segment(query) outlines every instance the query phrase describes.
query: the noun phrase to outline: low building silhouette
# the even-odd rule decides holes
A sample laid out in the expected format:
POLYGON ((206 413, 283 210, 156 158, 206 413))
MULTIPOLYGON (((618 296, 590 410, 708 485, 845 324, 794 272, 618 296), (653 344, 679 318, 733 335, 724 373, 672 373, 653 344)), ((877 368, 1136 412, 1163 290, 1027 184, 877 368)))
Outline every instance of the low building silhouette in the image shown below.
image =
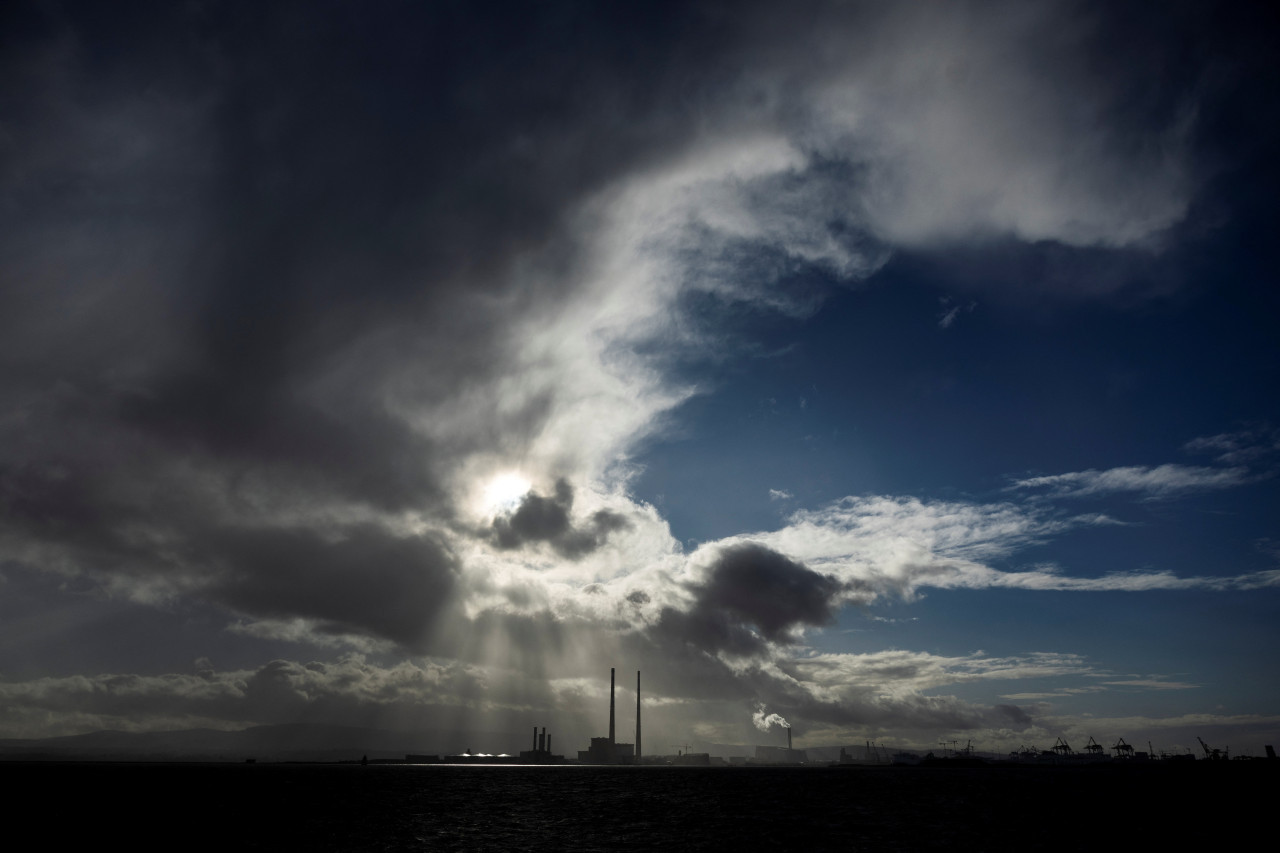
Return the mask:
POLYGON ((787 747, 765 746, 755 746, 755 762, 763 764, 805 764, 808 760, 805 751, 787 747))

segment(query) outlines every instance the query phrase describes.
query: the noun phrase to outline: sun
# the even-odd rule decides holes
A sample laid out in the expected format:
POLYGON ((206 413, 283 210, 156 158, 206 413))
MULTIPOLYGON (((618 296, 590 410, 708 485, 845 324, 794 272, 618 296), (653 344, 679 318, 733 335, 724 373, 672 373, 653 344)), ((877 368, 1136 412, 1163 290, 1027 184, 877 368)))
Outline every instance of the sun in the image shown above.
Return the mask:
POLYGON ((493 477, 484 488, 482 496, 482 505, 486 514, 496 514, 514 509, 518 506, 531 488, 531 482, 516 472, 506 472, 493 477))

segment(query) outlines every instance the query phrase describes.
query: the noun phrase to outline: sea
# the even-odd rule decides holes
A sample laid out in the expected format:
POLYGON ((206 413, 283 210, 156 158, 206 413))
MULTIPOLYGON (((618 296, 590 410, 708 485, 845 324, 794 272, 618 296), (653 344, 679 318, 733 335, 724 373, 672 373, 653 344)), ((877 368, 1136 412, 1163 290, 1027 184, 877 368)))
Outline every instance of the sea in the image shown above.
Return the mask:
POLYGON ((1258 804, 1275 802, 1280 766, 1272 760, 1121 767, 655 767, 266 764, 0 763, 11 834, 16 838, 34 827, 36 839, 59 846, 119 843, 133 850, 190 849, 403 851, 407 850, 598 851, 771 850, 844 851, 987 850, 1009 851, 1110 849, 1123 845, 1240 847, 1250 826, 1274 836, 1272 813, 1258 804))

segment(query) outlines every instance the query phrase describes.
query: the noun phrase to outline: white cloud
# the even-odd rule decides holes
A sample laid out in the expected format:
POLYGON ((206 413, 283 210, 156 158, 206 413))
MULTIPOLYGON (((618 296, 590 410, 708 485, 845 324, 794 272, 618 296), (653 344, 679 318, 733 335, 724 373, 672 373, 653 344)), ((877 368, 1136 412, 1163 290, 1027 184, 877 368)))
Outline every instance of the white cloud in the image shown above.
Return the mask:
POLYGON ((785 664, 786 669, 797 674, 802 682, 809 685, 818 699, 851 692, 875 695, 902 695, 925 692, 951 685, 976 681, 1007 680, 1088 675, 1095 671, 1084 658, 1072 654, 1040 653, 1010 657, 991 657, 979 652, 963 656, 945 656, 906 650, 886 650, 861 654, 821 654, 799 659, 785 664))
MULTIPOLYGON (((893 250, 996 237, 1098 247, 1147 247, 1182 217, 1191 194, 1184 115, 1127 131, 1116 117, 1128 84, 1092 68, 1094 34, 1069 5, 902 5, 831 9, 785 36, 747 21, 724 66, 743 70, 665 111, 617 122, 664 141, 643 156, 615 156, 609 120, 567 98, 564 119, 531 140, 530 175, 498 172, 494 195, 465 222, 454 202, 482 197, 478 175, 511 161, 507 125, 466 125, 480 152, 440 148, 439 162, 416 150, 436 137, 346 137, 303 158, 288 143, 368 105, 341 92, 282 99, 256 79, 235 77, 247 127, 275 128, 258 139, 219 125, 222 77, 199 82, 204 98, 143 99, 70 88, 36 92, 31 108, 52 125, 21 138, 19 175, 46 180, 57 200, 2 238, 19 259, 11 279, 38 283, 21 334, 26 366, 64 358, 43 387, 5 386, 3 464, 11 467, 3 546, 9 558, 45 572, 98 578, 102 589, 155 605, 196 598, 229 609, 241 637, 368 650, 439 645, 460 661, 456 666, 278 663, 217 676, 114 676, 2 686, 6 707, 21 708, 79 708, 103 725, 144 720, 252 719, 244 704, 259 687, 282 709, 327 697, 357 706, 472 699, 480 664, 524 654, 570 670, 608 643, 647 638, 665 611, 688 612, 705 569, 728 546, 753 540, 843 584, 838 603, 915 597, 922 588, 1133 589, 1276 584, 1276 573, 1210 580, 1150 572, 1074 579, 1049 568, 1004 572, 989 564, 1067 530, 1108 521, 1006 504, 859 496, 793 515, 782 530, 722 539, 685 556, 656 509, 629 497, 637 451, 698 388, 672 378, 670 358, 719 350, 716 324, 685 313, 690 295, 804 317, 823 294, 791 286, 805 270, 855 284, 881 268, 893 250), (598 512, 627 521, 567 560, 549 535, 500 549, 481 496, 497 476, 516 477, 544 497, 563 479, 575 490, 565 529, 580 532, 598 512), (127 194, 153 192, 158 228, 108 230, 127 194), (602 148, 609 162, 580 183, 577 156, 561 172, 539 164, 602 148), (225 192, 212 175, 257 173, 266 189, 225 192), (65 198, 109 204, 80 222, 63 219, 65 198), (95 104, 74 134, 53 119, 87 98, 95 104), (172 271, 206 268, 210 245, 232 258, 189 281, 172 271), (106 301, 128 309, 86 337, 106 301), (395 228, 365 228, 368 209, 383 211, 395 228), (329 164, 363 161, 370 173, 344 176, 329 164), (405 187, 385 197, 364 187, 405 187)), ((987 711, 922 692, 952 680, 1071 668, 1071 661, 829 657, 785 664, 771 643, 751 657, 698 655, 683 674, 769 672, 836 698, 876 682, 895 702, 866 699, 831 713, 965 726, 987 711)), ((1062 475, 1016 484, 1071 495, 1116 488, 1161 493, 1237 483, 1244 471, 1165 467, 1062 475)), ((776 636, 794 639, 818 618, 785 623, 776 636)), ((56 66, 86 74, 90 63, 70 52, 56 66)), ((231 77, 256 62, 226 63, 231 77)))
POLYGON ((1138 492, 1153 498, 1163 498, 1190 491, 1224 488, 1246 484, 1250 479, 1247 469, 1241 467, 1213 468, 1166 464, 1154 467, 1135 466, 1115 468, 1101 471, 1092 469, 1086 471, 1028 478, 1016 481, 1010 489, 1047 489, 1050 495, 1056 497, 1078 497, 1119 492, 1138 492))
MULTIPOLYGON (((533 209, 532 221, 478 218, 457 232, 494 251, 480 263, 470 245, 383 237, 349 244, 301 224, 282 247, 253 230, 260 198, 241 200, 253 213, 226 215, 248 247, 239 264, 279 278, 282 340, 258 333, 255 355, 282 361, 278 373, 258 367, 226 319, 257 305, 228 284, 243 272, 233 265, 197 282, 185 304, 221 306, 215 323, 195 309, 178 324, 150 321, 171 308, 162 267, 124 270, 118 280, 137 281, 147 328, 214 330, 185 341, 126 335, 147 352, 80 353, 77 327, 50 323, 47 335, 92 375, 136 362, 156 365, 125 396, 79 401, 92 418, 60 418, 60 406, 26 407, 33 420, 3 424, 22 437, 7 443, 13 464, 44 472, 47 458, 92 473, 101 526, 76 541, 34 542, 41 534, 19 529, 6 545, 35 565, 99 574, 140 601, 204 595, 249 612, 260 633, 289 635, 318 615, 299 595, 221 596, 207 573, 234 563, 234 554, 210 555, 209 542, 311 532, 316 550, 350 541, 352 528, 382 528, 378 542, 430 541, 441 554, 441 586, 470 592, 537 587, 543 554, 496 554, 476 537, 486 533, 480 497, 496 476, 517 476, 545 495, 561 477, 573 484, 579 517, 604 508, 638 520, 611 545, 549 576, 552 585, 606 581, 678 551, 656 513, 627 499, 637 449, 698 389, 674 380, 670 353, 715 350, 717 326, 683 314, 690 293, 796 315, 813 311, 822 293, 791 288, 794 272, 816 268, 844 282, 858 282, 882 266, 894 247, 992 235, 1079 245, 1138 246, 1181 217, 1191 190, 1179 120, 1132 132, 1151 144, 1134 146, 1109 113, 1127 82, 1098 76, 1086 60, 1095 35, 1068 6, 942 6, 831 10, 783 35, 745 15, 739 44, 725 47, 744 71, 709 84, 697 111, 650 116, 664 141, 644 157, 612 158, 591 182, 547 199, 545 184, 513 174, 507 192, 533 209), (213 418, 182 391, 208 373, 209 411, 253 413, 213 418), (141 411, 126 424, 111 412, 141 411)), ((789 554, 907 591, 923 583, 980 583, 986 558, 1064 523, 1003 508, 956 507, 982 534, 891 499, 882 506, 822 510, 764 538, 789 554), (798 542, 802 529, 830 546, 798 542), (877 523, 890 535, 873 542, 877 523)), ((150 152, 129 149, 104 159, 107 176, 84 177, 96 197, 114 198, 120 172, 141 189, 174 186, 150 152)), ((218 121, 212 95, 193 110, 149 114, 144 148, 178 133, 163 163, 179 168, 191 128, 218 121)), ((205 171, 192 165, 185 178, 206 192, 163 196, 190 241, 206 238, 200 206, 220 198, 205 171)), ((303 193, 267 205, 273 216, 344 223, 352 188, 339 181, 331 207, 315 213, 303 193)), ((386 164, 444 198, 470 196, 470 184, 407 159, 386 164)), ((537 153, 560 154, 600 129, 597 114, 570 112, 564 132, 536 138, 537 153)), ((305 171, 289 146, 274 139, 254 156, 305 183, 334 177, 305 171)), ((25 141, 22 155, 39 160, 50 181, 83 167, 72 156, 25 141)), ((280 139, 309 138, 311 101, 299 100, 278 116, 280 139)), ((428 235, 455 225, 455 211, 393 210, 428 235)), ((95 115, 132 116, 140 104, 112 90, 95 102, 95 115)), ((85 93, 55 87, 41 108, 54 117, 85 93)), ((94 244, 122 259, 137 255, 99 233, 94 244)), ((63 300, 45 301, 40 316, 64 317, 63 300)), ((73 51, 55 64, 64 71, 83 59, 73 51)), ((483 150, 489 164, 510 152, 483 150)), ((6 243, 37 245, 20 233, 6 243)))
POLYGON ((1068 244, 1120 246, 1141 243, 1182 218, 1193 186, 1185 153, 1193 104, 1153 135, 1149 149, 1128 148, 1118 117, 1119 81, 1085 59, 1094 32, 1088 20, 1071 14, 1071 7, 1052 4, 895 5, 849 45, 846 31, 824 33, 809 53, 830 52, 829 76, 814 82, 814 141, 825 155, 857 150, 870 165, 865 194, 858 200, 873 231, 892 243, 914 245, 991 234, 1009 234, 1026 241, 1055 240, 1068 244))
MULTIPOLYGON (((582 253, 569 297, 513 321, 508 332, 515 356, 512 368, 490 386, 470 387, 461 398, 406 418, 435 438, 470 435, 478 422, 495 422, 545 401, 546 412, 536 430, 467 459, 460 467, 459 486, 482 479, 498 467, 516 465, 543 480, 562 475, 610 493, 626 482, 630 448, 662 425, 662 417, 696 390, 670 383, 659 361, 636 354, 653 344, 703 347, 709 334, 680 317, 679 299, 693 290, 798 315, 814 310, 816 295, 778 287, 793 270, 815 265, 846 281, 859 281, 882 266, 894 245, 919 245, 989 234, 1078 245, 1126 246, 1144 243, 1182 217, 1192 189, 1184 152, 1185 121, 1157 129, 1149 146, 1134 147, 1111 119, 1122 82, 1101 77, 1084 59, 1094 34, 1068 7, 1035 6, 888 8, 806 34, 804 56, 783 50, 756 57, 755 69, 704 115, 700 134, 642 170, 625 173, 577 206, 567 217, 582 253)), ((509 286, 550 290, 543 279, 564 276, 558 253, 543 260, 534 252, 508 273, 509 286)), ((941 326, 955 322, 958 306, 943 315, 941 326)))
POLYGON ((1280 450, 1280 432, 1268 426, 1262 425, 1234 432, 1198 437, 1186 443, 1183 448, 1186 452, 1214 454, 1216 461, 1229 465, 1239 465, 1256 461, 1280 450))
POLYGON ((845 583, 844 600, 867 604, 887 595, 910 601, 924 588, 953 589, 1011 588, 1031 590, 1092 592, 1167 589, 1251 589, 1280 585, 1280 572, 1265 571, 1229 576, 1179 576, 1167 571, 1128 571, 1093 577, 1070 576, 1051 565, 1019 570, 1000 570, 989 563, 1073 529, 1114 524, 1108 517, 1096 515, 1065 516, 1034 506, 1020 506, 1010 503, 925 502, 915 497, 848 497, 820 509, 798 511, 780 530, 748 534, 706 544, 691 558, 696 560, 729 544, 748 541, 761 543, 845 583))
POLYGON ((1195 689, 1203 686, 1198 684, 1171 681, 1155 678, 1138 678, 1125 680, 1104 681, 1103 684, 1114 687, 1133 688, 1156 690, 1180 690, 1195 689))

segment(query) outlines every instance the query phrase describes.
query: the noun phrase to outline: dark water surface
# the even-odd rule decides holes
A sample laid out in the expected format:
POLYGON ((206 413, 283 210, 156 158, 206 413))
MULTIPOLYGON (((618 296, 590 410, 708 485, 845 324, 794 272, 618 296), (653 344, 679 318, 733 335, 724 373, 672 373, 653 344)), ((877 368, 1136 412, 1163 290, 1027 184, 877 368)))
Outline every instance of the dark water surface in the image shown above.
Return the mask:
POLYGON ((117 840, 134 849, 467 850, 1111 850, 1118 844, 1235 847, 1240 828, 1269 821, 1251 803, 1274 802, 1280 770, 1273 761, 1214 766, 1199 762, 1185 766, 1061 768, 671 768, 152 764, 0 764, 11 826, 35 823, 44 842, 100 844, 117 840))

